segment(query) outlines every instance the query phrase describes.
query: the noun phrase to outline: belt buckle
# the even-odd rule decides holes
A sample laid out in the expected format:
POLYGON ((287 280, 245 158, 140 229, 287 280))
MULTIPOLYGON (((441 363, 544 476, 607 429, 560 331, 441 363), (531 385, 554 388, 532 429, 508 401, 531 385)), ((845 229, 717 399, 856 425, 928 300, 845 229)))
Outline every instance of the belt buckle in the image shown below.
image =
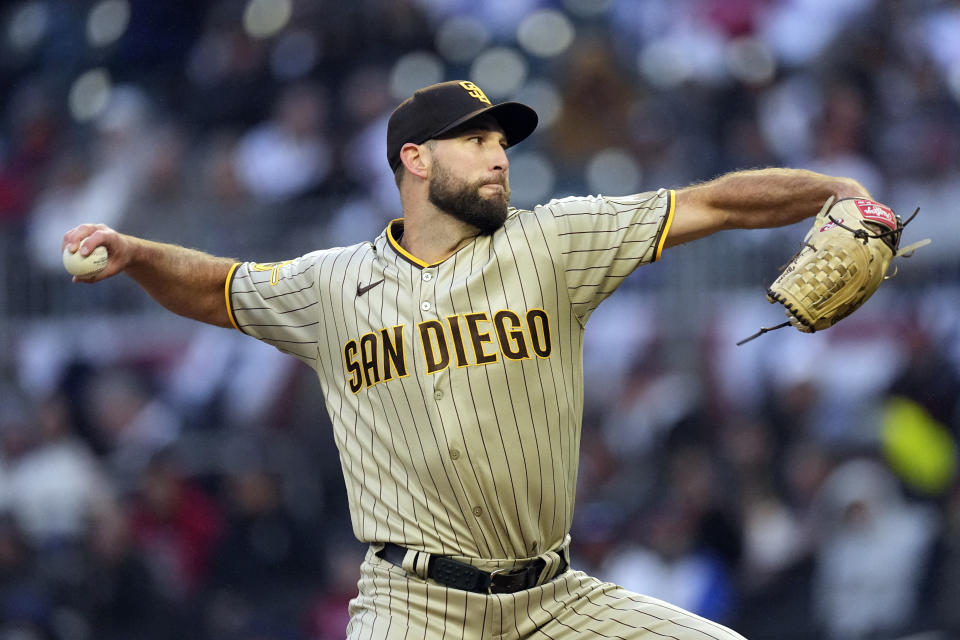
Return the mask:
MULTIPOLYGON (((524 566, 509 568, 502 568, 490 572, 490 584, 487 590, 489 594, 510 593, 524 589, 529 588, 534 585, 527 583, 531 582, 528 577, 524 582, 522 586, 508 590, 501 591, 496 589, 496 578, 501 577, 505 577, 510 578, 529 574, 532 567, 532 563, 524 566)), ((508 586, 515 587, 515 583, 508 586)))

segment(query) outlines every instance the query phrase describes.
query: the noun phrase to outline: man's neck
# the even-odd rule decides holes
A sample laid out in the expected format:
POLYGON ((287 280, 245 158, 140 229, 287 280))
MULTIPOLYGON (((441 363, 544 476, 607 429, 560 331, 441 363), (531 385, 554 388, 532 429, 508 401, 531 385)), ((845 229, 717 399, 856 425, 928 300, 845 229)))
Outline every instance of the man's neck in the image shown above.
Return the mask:
POLYGON ((402 237, 398 239, 402 248, 413 256, 428 264, 435 264, 448 258, 479 235, 479 230, 475 227, 457 219, 427 202, 419 207, 404 207, 404 224, 402 237))

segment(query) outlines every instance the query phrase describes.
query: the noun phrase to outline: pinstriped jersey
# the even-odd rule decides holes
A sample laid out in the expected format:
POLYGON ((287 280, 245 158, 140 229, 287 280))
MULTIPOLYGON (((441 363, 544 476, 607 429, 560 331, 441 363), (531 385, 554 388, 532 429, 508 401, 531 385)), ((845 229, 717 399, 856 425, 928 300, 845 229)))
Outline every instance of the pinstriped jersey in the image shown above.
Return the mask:
POLYGON ((510 209, 504 226, 491 235, 477 237, 438 264, 425 264, 400 246, 404 220, 395 220, 372 242, 317 251, 287 262, 235 264, 225 288, 230 317, 238 329, 304 361, 314 369, 320 381, 340 455, 355 535, 363 542, 392 542, 431 553, 482 558, 525 558, 559 546, 572 524, 583 400, 582 347, 585 324, 591 313, 636 267, 658 259, 673 217, 675 192, 663 189, 621 198, 585 197, 558 199, 529 210, 510 209))

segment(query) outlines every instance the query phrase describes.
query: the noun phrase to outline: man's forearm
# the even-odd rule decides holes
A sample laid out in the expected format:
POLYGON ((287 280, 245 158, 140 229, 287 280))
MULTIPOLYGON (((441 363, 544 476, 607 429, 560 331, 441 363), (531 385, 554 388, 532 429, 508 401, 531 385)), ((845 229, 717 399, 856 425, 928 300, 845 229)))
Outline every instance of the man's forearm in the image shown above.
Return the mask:
POLYGON ((155 242, 119 233, 106 225, 88 223, 76 226, 64 234, 61 245, 64 250, 85 256, 101 245, 108 250, 108 262, 102 270, 86 277, 74 276, 74 282, 95 283, 124 272, 136 281, 145 291, 166 308, 182 316, 227 328, 232 325, 226 306, 225 291, 226 280, 235 261, 174 245, 155 242))
POLYGON ((225 296, 225 284, 234 260, 217 257, 198 251, 174 245, 159 243, 126 236, 131 248, 130 260, 124 270, 133 279, 154 299, 169 310, 189 318, 224 327, 232 326, 226 307, 225 296))
POLYGON ((856 181, 848 178, 830 176, 800 169, 762 169, 729 173, 712 181, 691 187, 689 195, 695 199, 701 199, 704 206, 721 212, 723 217, 722 228, 763 228, 787 225, 815 215, 829 197, 870 197, 869 192, 856 181))

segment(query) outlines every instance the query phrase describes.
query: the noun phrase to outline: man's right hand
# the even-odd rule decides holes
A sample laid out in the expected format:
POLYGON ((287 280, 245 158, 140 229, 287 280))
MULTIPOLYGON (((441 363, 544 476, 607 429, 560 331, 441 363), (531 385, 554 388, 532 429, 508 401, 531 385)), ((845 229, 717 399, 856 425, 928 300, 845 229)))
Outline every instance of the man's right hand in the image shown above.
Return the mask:
POLYGON ((92 283, 112 276, 124 270, 132 261, 136 245, 136 239, 119 233, 104 224, 82 224, 66 232, 63 237, 61 250, 66 249, 71 252, 79 251, 81 256, 87 256, 98 246, 104 246, 108 252, 108 262, 105 268, 93 275, 85 277, 74 276, 72 281, 92 283))

